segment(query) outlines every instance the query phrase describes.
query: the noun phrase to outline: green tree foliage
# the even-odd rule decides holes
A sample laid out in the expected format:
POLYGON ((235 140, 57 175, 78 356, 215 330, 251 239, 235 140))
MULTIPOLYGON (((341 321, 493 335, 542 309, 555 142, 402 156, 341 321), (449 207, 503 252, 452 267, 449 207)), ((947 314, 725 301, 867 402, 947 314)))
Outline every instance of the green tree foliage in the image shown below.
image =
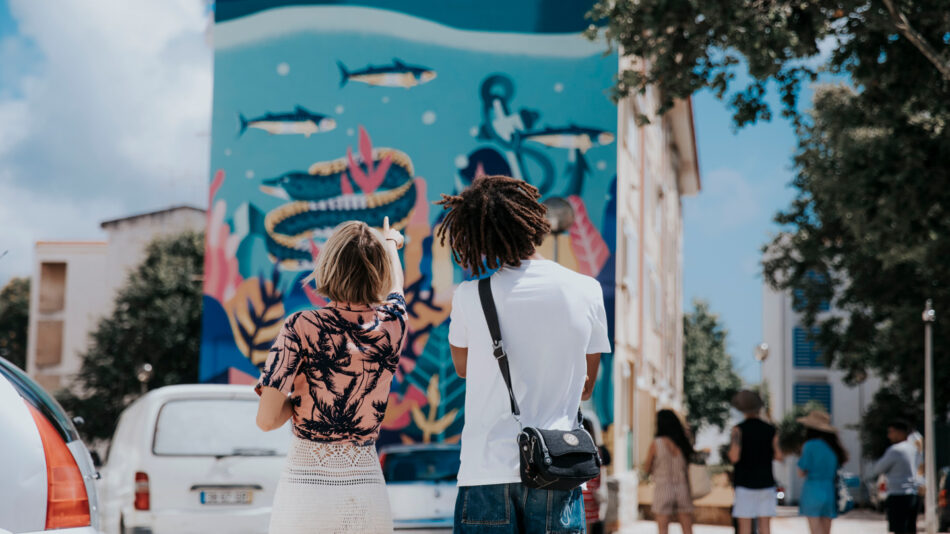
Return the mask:
POLYGON ((587 34, 592 38, 604 33, 610 46, 641 60, 619 74, 613 94, 617 97, 655 87, 662 100, 660 113, 670 108, 675 101, 707 88, 731 107, 738 126, 772 118, 772 110, 765 100, 770 85, 779 91, 783 115, 798 119, 798 93, 803 83, 813 82, 822 71, 848 75, 871 95, 913 105, 919 93, 946 94, 950 71, 945 37, 950 28, 950 19, 945 0, 782 0, 764 1, 742 0, 599 0, 587 16, 604 26, 592 25, 587 34), (750 77, 737 77, 743 64, 750 77))
MULTIPOLYGON (((854 381, 873 369, 908 396, 923 387, 923 324, 920 317, 926 298, 933 298, 937 311, 950 309, 950 185, 950 169, 945 162, 950 151, 950 133, 945 128, 950 112, 946 102, 934 105, 935 113, 875 102, 847 87, 833 86, 816 92, 811 124, 800 130, 800 148, 795 160, 799 171, 794 183, 799 195, 775 220, 793 230, 771 242, 764 267, 767 280, 780 289, 794 290, 796 308, 803 312, 803 323, 816 329, 814 336, 827 362, 848 371, 847 380, 854 381), (844 314, 821 314, 821 302, 830 302, 844 314)), ((941 349, 950 341, 950 321, 938 321, 934 325, 935 384, 950 383, 950 351, 941 349)), ((935 391, 938 410, 950 409, 950 389, 937 387, 935 391)))
POLYGON ((742 387, 741 379, 734 370, 731 356, 727 353, 725 347, 727 332, 721 324, 717 315, 710 312, 708 303, 701 300, 693 300, 693 311, 684 315, 684 393, 687 409, 687 421, 695 431, 705 426, 715 426, 721 429, 728 423, 731 397, 742 387))
POLYGON ((596 21, 607 19, 603 30, 612 46, 645 60, 620 75, 615 94, 643 90, 652 84, 663 98, 663 111, 675 100, 706 88, 729 103, 738 126, 772 118, 765 98, 768 87, 778 87, 783 113, 795 121, 799 145, 795 160, 797 197, 776 219, 786 230, 767 247, 766 280, 777 289, 792 291, 806 327, 815 328, 815 340, 827 363, 848 371, 846 380, 852 383, 872 369, 902 398, 916 398, 923 385, 923 332, 921 314, 925 300, 932 297, 939 318, 934 327, 936 400, 938 413, 947 413, 950 404, 950 375, 950 329, 950 321, 938 320, 950 307, 950 168, 945 160, 950 152, 950 14, 946 0, 727 1, 711 0, 604 0, 596 4, 590 15, 596 21), (797 102, 800 86, 824 71, 849 82, 847 86, 823 86, 815 91, 812 111, 802 116, 797 102), (841 313, 822 314, 822 302, 829 302, 841 313), (744 64, 750 76, 737 76, 744 64))
POLYGON ((187 232, 176 236, 157 239, 148 246, 144 261, 130 276, 118 293, 112 315, 100 320, 96 329, 91 335, 91 344, 82 358, 83 362, 73 391, 63 391, 58 398, 68 411, 84 418, 86 422, 80 429, 86 438, 111 438, 120 412, 139 395, 140 385, 136 377, 136 367, 143 363, 149 362, 155 369, 147 388, 197 381, 200 338, 202 291, 199 280, 203 267, 204 238, 202 233, 187 232))
POLYGON ((779 440, 779 448, 786 454, 799 454, 805 441, 806 429, 797 419, 806 415, 813 410, 819 410, 826 411, 824 405, 817 401, 812 400, 804 405, 796 406, 789 412, 784 415, 782 419, 777 425, 777 432, 779 440))
POLYGON ((0 291, 0 355, 25 370, 26 361, 30 286, 30 278, 20 277, 14 277, 0 291))

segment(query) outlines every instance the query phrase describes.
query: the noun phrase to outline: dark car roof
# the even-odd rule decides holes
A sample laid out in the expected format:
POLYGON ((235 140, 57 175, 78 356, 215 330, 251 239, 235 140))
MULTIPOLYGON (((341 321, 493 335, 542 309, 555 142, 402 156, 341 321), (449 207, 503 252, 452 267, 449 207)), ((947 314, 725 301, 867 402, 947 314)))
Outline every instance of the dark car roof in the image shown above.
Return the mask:
POLYGON ((80 439, 75 427, 60 404, 47 392, 18 367, 0 356, 0 375, 8 381, 27 402, 42 413, 56 429, 65 442, 69 443, 80 439))

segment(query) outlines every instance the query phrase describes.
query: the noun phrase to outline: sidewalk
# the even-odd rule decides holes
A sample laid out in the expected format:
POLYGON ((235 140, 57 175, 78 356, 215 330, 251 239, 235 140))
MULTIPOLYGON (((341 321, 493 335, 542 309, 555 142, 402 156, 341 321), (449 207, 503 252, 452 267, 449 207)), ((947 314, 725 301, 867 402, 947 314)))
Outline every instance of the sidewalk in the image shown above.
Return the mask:
MULTIPOLYGON (((857 510, 837 519, 832 524, 832 534, 886 534, 887 530, 884 515, 864 510, 857 510)), ((773 519, 771 530, 772 534, 808 534, 808 529, 806 518, 794 516, 796 509, 787 507, 781 509, 777 518, 773 519)), ((639 521, 631 528, 623 530, 623 534, 656 534, 657 528, 653 521, 639 521)), ((704 525, 695 525, 693 530, 694 534, 734 534, 732 527, 704 525)), ((682 532, 678 524, 671 524, 670 529, 670 534, 678 534, 682 532)))

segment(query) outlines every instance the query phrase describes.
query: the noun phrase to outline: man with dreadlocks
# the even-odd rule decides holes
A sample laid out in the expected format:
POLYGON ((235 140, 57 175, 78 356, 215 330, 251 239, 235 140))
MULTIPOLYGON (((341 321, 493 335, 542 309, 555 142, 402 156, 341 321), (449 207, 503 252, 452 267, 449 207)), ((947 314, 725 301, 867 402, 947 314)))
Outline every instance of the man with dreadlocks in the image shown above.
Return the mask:
MULTIPOLYGON (((579 402, 591 396, 602 352, 610 352, 602 289, 597 281, 543 258, 536 250, 551 230, 537 189, 523 181, 503 176, 481 176, 459 195, 444 195, 438 203, 448 210, 437 234, 443 245, 447 240, 456 261, 476 278, 498 269, 491 277, 491 288, 510 365, 511 383, 521 411, 520 425, 565 430, 576 428, 579 402)), ((466 379, 465 415, 455 517, 455 533, 583 531, 585 522, 581 489, 566 491, 525 488, 520 482, 517 437, 521 427, 511 412, 507 389, 492 351, 492 342, 479 297, 477 280, 460 283, 453 297, 449 337, 454 365, 459 376, 466 379)))

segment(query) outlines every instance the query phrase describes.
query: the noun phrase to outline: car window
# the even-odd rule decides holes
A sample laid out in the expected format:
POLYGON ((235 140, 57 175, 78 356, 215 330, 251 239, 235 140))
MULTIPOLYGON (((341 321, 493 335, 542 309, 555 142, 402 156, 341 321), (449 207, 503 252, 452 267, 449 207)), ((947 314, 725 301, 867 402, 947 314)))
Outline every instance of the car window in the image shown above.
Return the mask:
POLYGON ((258 403, 256 399, 186 399, 166 402, 161 408, 156 422, 152 453, 159 455, 216 456, 253 456, 286 455, 290 440, 289 430, 283 429, 265 433, 256 426, 255 421, 258 403))
POLYGON ((43 414, 51 423, 67 444, 80 438, 73 423, 59 403, 47 392, 16 366, 0 357, 0 374, 7 379, 24 399, 43 414))
POLYGON ((417 451, 397 452, 385 454, 384 477, 387 482, 440 481, 456 481, 460 463, 460 449, 421 449, 417 451))

